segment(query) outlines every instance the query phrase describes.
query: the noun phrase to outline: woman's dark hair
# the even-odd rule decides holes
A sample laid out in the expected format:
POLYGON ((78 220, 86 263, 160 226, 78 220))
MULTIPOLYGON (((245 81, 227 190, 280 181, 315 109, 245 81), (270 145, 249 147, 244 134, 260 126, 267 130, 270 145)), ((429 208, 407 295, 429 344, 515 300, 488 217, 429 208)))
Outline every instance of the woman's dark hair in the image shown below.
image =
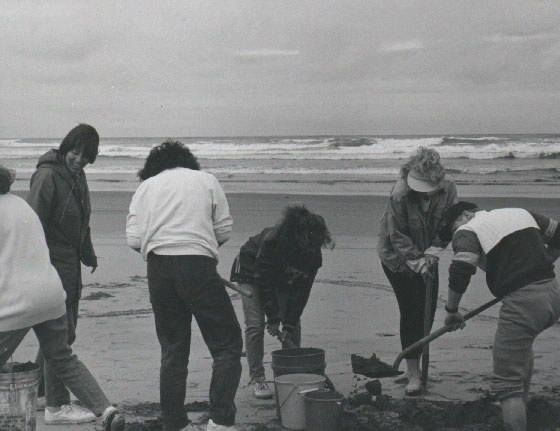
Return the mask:
POLYGON ((64 158, 68 152, 76 148, 83 148, 84 152, 84 156, 88 159, 89 163, 94 163, 98 154, 99 140, 99 136, 95 128, 87 124, 81 123, 70 131, 62 141, 59 147, 59 154, 64 158))
POLYGON ((200 166, 196 158, 191 152, 187 146, 178 141, 168 140, 157 146, 153 147, 146 159, 144 166, 138 173, 138 177, 143 181, 157 175, 165 170, 180 167, 188 168, 194 170, 200 170, 200 166))
POLYGON ((16 173, 14 170, 5 167, 0 165, 0 194, 6 194, 10 191, 11 185, 14 181, 16 173))
POLYGON ((333 249, 335 245, 332 239, 323 217, 311 212, 303 205, 293 205, 285 208, 281 219, 277 226, 278 230, 278 237, 285 247, 294 243, 299 245, 299 247, 308 250, 319 247, 325 247, 333 249))

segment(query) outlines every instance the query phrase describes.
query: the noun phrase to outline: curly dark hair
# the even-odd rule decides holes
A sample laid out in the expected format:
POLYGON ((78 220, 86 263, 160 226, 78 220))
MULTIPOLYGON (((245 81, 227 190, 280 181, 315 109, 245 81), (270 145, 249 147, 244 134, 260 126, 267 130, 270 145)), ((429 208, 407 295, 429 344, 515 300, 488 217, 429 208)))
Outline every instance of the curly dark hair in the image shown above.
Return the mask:
POLYGON ((284 246, 296 243, 300 248, 310 250, 322 247, 333 249, 335 245, 331 237, 330 233, 322 216, 315 214, 310 211, 303 205, 292 205, 285 208, 281 219, 277 226, 279 237, 284 246))
POLYGON ((438 234, 441 240, 447 242, 451 241, 453 236, 453 224, 461 214, 465 211, 470 211, 475 212, 479 209, 477 204, 470 202, 464 201, 460 201, 455 204, 451 205, 446 211, 443 221, 443 225, 438 234))
POLYGON ((78 147, 84 149, 84 155, 92 165, 94 163, 98 154, 99 136, 95 128, 87 124, 81 123, 72 129, 64 138, 59 147, 59 154, 64 158, 68 152, 78 147))
POLYGON ((178 141, 168 140, 161 144, 152 148, 145 162, 144 166, 138 173, 138 177, 143 181, 157 175, 165 170, 180 167, 188 168, 194 170, 200 170, 200 166, 196 158, 185 144, 178 141))
POLYGON ((445 177, 445 170, 440 161, 440 154, 434 149, 421 146, 417 149, 416 153, 409 158, 401 167, 401 177, 406 180, 409 171, 414 170, 427 177, 434 182, 439 182, 445 177))

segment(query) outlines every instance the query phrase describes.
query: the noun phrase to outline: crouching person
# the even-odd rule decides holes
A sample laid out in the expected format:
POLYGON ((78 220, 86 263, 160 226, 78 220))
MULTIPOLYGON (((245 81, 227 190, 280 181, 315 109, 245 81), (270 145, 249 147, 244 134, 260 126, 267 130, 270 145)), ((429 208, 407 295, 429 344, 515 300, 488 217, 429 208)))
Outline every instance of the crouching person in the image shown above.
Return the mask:
MULTIPOLYGON (((120 431, 125 429, 125 418, 110 403, 94 378, 68 345, 68 325, 65 303, 66 296, 56 269, 51 265, 49 253, 41 223, 35 212, 23 199, 8 192, 15 177, 15 172, 0 165, 0 249, 0 367, 4 365, 16 349, 30 329, 34 330, 46 358, 57 376, 92 413, 82 414, 74 418, 74 423, 95 421, 97 417, 101 417, 105 431, 120 431)), ((45 412, 45 423, 49 425, 60 424, 56 415, 47 408, 45 412)), ((64 423, 69 423, 66 415, 64 423)))
POLYGON ((300 318, 307 303, 317 271, 322 265, 321 247, 335 247, 323 217, 311 212, 303 206, 294 205, 286 208, 283 217, 276 226, 266 228, 258 234, 250 238, 241 248, 232 268, 231 280, 238 282, 254 293, 252 298, 242 297, 245 322, 245 345, 250 377, 256 398, 270 398, 272 393, 266 382, 263 364, 264 350, 265 315, 267 319, 266 328, 270 334, 283 340, 282 347, 300 346, 301 338, 301 329, 300 318))
POLYGON ((553 262, 546 244, 555 248, 560 247, 560 230, 556 220, 518 208, 508 208, 485 211, 479 210, 474 203, 460 202, 449 208, 445 216, 447 237, 452 239, 454 255, 449 271, 449 287, 445 323, 454 325, 454 330, 465 327, 464 319, 458 309, 461 298, 478 266, 485 270, 487 284, 493 295, 501 299, 501 307, 493 348, 493 374, 490 380, 491 389, 501 404, 504 423, 514 431, 525 431, 527 426, 526 410, 531 379, 533 371, 533 342, 540 333, 555 324, 560 317, 560 289, 555 277, 553 262))

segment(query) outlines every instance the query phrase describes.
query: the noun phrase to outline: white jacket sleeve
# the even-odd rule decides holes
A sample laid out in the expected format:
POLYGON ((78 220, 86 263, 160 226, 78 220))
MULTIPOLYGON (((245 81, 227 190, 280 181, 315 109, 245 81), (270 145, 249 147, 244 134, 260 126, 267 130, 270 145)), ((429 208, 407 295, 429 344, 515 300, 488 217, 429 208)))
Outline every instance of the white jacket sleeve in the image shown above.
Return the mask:
POLYGON ((233 220, 229 212, 229 206, 224 192, 217 179, 214 178, 215 182, 213 189, 212 219, 214 232, 218 244, 223 244, 230 238, 233 224, 233 220))
POLYGON ((136 210, 136 194, 134 194, 130 205, 126 223, 126 237, 128 246, 138 251, 141 247, 141 241, 139 233, 137 217, 136 210))

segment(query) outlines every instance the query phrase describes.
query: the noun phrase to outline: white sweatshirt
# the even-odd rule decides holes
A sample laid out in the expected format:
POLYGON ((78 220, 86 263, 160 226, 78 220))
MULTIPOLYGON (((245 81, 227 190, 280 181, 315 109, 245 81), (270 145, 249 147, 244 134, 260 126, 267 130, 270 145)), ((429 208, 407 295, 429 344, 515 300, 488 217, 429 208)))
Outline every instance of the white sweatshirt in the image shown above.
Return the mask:
POLYGON ((30 327, 43 322, 61 317, 66 311, 65 303, 66 295, 63 289, 61 281, 56 270, 51 264, 43 228, 38 217, 32 208, 20 197, 8 193, 0 195, 0 333, 30 327))
POLYGON ((160 255, 202 255, 211 257, 218 261, 218 243, 222 244, 229 239, 232 228, 232 219, 224 192, 216 178, 209 173, 180 167, 166 170, 155 176, 143 181, 134 194, 130 205, 126 228, 127 244, 134 249, 139 249, 145 261, 150 251, 160 255))

